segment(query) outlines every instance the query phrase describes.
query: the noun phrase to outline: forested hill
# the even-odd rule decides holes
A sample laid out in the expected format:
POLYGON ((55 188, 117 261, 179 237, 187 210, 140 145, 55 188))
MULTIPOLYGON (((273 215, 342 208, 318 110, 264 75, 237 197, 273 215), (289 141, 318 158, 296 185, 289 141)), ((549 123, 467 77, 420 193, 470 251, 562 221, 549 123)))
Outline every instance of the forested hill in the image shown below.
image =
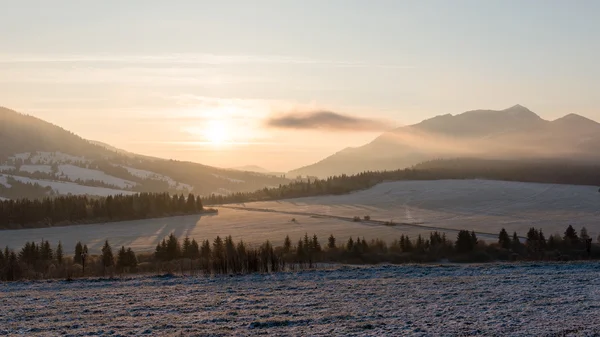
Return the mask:
POLYGON ((79 196, 67 196, 37 200, 10 200, 0 201, 0 229, 35 227, 149 218, 173 215, 192 214, 203 211, 203 205, 213 205, 303 197, 346 193, 369 188, 386 181, 416 180, 467 179, 488 179, 512 181, 600 186, 600 166, 581 163, 573 163, 542 161, 526 162, 468 159, 427 161, 410 169, 378 172, 366 172, 352 176, 344 175, 327 178, 294 182, 274 188, 265 188, 252 192, 231 194, 226 196, 214 194, 200 198, 191 194, 186 197, 182 194, 171 196, 167 193, 146 193, 131 195, 123 195, 100 198, 90 198, 79 196))
POLYGON ((277 175, 216 168, 196 163, 161 159, 129 153, 102 143, 89 141, 57 126, 34 117, 21 114, 9 109, 0 107, 0 199, 41 198, 51 196, 72 195, 104 196, 145 192, 154 193, 168 192, 172 194, 184 194, 193 193, 197 195, 228 194, 236 192, 249 192, 265 187, 273 187, 291 181, 277 175))
POLYGON ((205 204, 220 204, 271 200, 333 194, 343 194, 372 187, 386 181, 417 180, 470 179, 484 179, 526 182, 600 186, 600 165, 578 162, 543 160, 522 161, 500 160, 491 160, 462 158, 460 159, 436 160, 422 163, 408 169, 389 171, 382 171, 364 172, 359 174, 334 176, 326 179, 318 179, 291 183, 275 189, 264 189, 249 193, 237 193, 226 196, 213 195, 204 199, 205 204))

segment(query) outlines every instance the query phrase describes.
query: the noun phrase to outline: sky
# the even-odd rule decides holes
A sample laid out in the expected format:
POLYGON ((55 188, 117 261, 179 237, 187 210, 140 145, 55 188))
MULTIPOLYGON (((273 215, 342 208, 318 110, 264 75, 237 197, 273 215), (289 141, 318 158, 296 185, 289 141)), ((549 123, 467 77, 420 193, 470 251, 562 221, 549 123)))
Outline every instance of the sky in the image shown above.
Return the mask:
POLYGON ((316 162, 346 147, 363 145, 387 130, 442 114, 454 114, 476 109, 503 109, 520 103, 548 120, 573 112, 600 121, 600 36, 600 1, 505 0, 469 1, 365 1, 343 0, 313 1, 262 0, 252 1, 131 1, 0 0, 0 105, 47 120, 89 139, 97 140, 132 152, 223 167, 258 165, 274 171, 286 171, 316 162))

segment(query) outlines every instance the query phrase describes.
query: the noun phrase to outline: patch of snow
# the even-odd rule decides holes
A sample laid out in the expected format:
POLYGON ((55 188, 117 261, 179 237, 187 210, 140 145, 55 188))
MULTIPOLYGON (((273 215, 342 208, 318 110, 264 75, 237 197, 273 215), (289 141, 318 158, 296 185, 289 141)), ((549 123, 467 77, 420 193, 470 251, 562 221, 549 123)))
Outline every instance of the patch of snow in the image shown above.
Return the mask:
POLYGON ((16 169, 14 166, 6 165, 0 165, 0 172, 9 171, 16 169))
POLYGON ((30 159, 33 164, 73 163, 87 163, 90 161, 85 158, 71 155, 60 152, 42 152, 32 153, 29 152, 16 154, 11 158, 25 160, 30 159))
POLYGON ((18 176, 9 176, 22 183, 38 184, 43 187, 49 187, 60 195, 66 195, 70 194, 75 195, 84 195, 105 196, 123 194, 129 194, 127 195, 135 194, 135 192, 99 187, 85 186, 70 182, 51 181, 51 180, 34 179, 18 176))
POLYGON ((121 188, 130 188, 138 185, 134 182, 123 179, 108 175, 102 171, 84 168, 72 165, 59 165, 58 170, 60 175, 64 175, 68 177, 72 181, 79 179, 83 181, 89 180, 102 181, 103 183, 121 188))
POLYGON ((3 175, 0 175, 0 185, 1 185, 7 188, 11 188, 12 187, 9 183, 8 185, 7 179, 7 176, 3 175))
POLYGON ((0 201, 6 201, 10 200, 10 199, 2 197, 0 197, 0 201))
POLYGON ((235 179, 219 175, 215 174, 211 174, 215 177, 220 179, 227 180, 234 183, 244 183, 245 181, 237 179, 235 179))
POLYGON ((171 178, 171 177, 150 171, 133 168, 125 166, 121 166, 124 168, 132 175, 139 178, 144 179, 158 180, 167 182, 170 188, 174 188, 178 190, 185 191, 193 191, 193 186, 186 184, 180 183, 171 178))
POLYGON ((21 165, 20 169, 18 170, 25 172, 32 173, 39 172, 51 174, 52 172, 52 167, 49 165, 21 165))

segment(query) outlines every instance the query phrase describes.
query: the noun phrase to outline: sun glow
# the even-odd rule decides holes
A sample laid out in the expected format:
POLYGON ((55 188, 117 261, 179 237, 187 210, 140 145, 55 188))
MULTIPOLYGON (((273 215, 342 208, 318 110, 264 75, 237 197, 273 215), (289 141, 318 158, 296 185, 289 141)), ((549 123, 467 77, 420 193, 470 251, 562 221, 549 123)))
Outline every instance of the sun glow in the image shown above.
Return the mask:
POLYGON ((226 123, 220 120, 214 120, 209 122, 203 133, 203 134, 207 141, 214 145, 221 145, 227 143, 230 139, 229 130, 226 123))

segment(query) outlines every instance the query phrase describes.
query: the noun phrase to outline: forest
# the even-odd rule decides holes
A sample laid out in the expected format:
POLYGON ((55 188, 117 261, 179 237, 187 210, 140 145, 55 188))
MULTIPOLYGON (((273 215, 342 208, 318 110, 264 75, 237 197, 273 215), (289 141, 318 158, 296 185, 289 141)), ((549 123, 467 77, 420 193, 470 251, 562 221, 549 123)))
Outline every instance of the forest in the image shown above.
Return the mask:
POLYGON ((86 223, 109 222, 182 215, 208 213, 216 213, 216 210, 204 208, 202 199, 191 194, 186 197, 182 194, 173 196, 167 193, 139 193, 141 194, 111 196, 103 198, 91 198, 84 196, 62 196, 53 198, 12 200, 0 201, 0 229, 9 229, 32 228, 86 223))
POLYGON ((77 242, 74 252, 64 252, 61 242, 53 248, 48 241, 26 243, 18 252, 7 248, 0 250, 0 281, 30 280, 58 278, 70 280, 82 277, 110 277, 137 274, 176 275, 206 275, 264 273, 290 271, 318 268, 324 264, 424 263, 445 261, 452 262, 529 261, 561 261, 581 259, 600 259, 600 247, 593 243, 584 227, 578 233, 572 226, 568 226, 563 235, 551 235, 547 240, 541 229, 530 228, 523 243, 516 232, 511 235, 503 228, 498 235, 498 240, 489 244, 478 238, 475 233, 464 230, 459 231, 454 241, 441 232, 431 232, 428 237, 420 235, 411 239, 405 234, 389 243, 380 239, 350 238, 345 242, 338 242, 332 234, 323 242, 315 235, 307 235, 294 241, 287 235, 282 246, 273 246, 268 240, 257 246, 248 245, 242 241, 234 242, 231 236, 200 241, 186 237, 182 242, 172 234, 158 243, 153 253, 135 253, 131 248, 121 247, 115 252, 108 241, 104 242, 100 255, 89 255, 87 245, 77 242))

